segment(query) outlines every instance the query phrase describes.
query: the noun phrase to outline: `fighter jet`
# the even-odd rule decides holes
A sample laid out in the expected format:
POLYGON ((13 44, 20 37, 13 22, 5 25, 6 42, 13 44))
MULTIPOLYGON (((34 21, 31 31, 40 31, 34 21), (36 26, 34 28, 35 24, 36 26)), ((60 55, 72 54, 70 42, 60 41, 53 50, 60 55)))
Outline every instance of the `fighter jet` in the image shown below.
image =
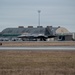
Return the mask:
POLYGON ((41 41, 45 41, 49 38, 57 37, 55 35, 51 35, 47 36, 44 34, 21 34, 23 35, 18 36, 18 38, 22 38, 23 42, 25 40, 23 39, 28 39, 32 41, 37 41, 37 40, 41 41))

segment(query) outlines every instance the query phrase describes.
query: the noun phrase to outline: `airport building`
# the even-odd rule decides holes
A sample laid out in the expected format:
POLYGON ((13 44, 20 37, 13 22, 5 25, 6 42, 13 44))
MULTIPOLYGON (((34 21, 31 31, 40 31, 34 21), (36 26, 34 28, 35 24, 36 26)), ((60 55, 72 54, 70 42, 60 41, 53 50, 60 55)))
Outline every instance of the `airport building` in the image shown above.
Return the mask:
POLYGON ((25 28, 24 26, 20 26, 16 28, 8 28, 4 29, 1 33, 0 31, 0 41, 70 41, 74 39, 75 37, 75 33, 73 33, 69 32, 66 28, 58 26, 58 27, 49 26, 45 27, 41 26, 33 27, 34 26, 29 26, 25 28))

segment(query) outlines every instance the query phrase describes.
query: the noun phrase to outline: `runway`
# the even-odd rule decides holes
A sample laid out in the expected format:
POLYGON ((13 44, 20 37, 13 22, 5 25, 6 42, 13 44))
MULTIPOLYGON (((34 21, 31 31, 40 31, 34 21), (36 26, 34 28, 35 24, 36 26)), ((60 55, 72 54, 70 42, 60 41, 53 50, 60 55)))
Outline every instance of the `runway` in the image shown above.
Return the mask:
POLYGON ((44 47, 38 47, 40 46, 36 47, 2 47, 1 45, 0 50, 75 50, 75 46, 50 46, 46 47, 48 46, 44 47))

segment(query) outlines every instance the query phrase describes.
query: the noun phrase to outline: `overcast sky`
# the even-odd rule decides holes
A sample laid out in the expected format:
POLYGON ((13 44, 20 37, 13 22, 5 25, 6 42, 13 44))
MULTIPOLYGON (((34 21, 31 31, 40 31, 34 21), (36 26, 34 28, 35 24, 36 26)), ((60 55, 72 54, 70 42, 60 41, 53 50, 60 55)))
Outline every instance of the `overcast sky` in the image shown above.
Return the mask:
POLYGON ((56 27, 60 26, 62 27, 66 27, 69 31, 74 32, 75 32, 75 0, 0 0, 0 31, 1 31, 6 28, 22 26, 26 27, 30 25, 32 25, 36 27, 38 24, 38 10, 41 10, 40 17, 41 17, 40 20, 41 18, 40 22, 41 20, 41 25, 45 27, 49 25, 56 27))

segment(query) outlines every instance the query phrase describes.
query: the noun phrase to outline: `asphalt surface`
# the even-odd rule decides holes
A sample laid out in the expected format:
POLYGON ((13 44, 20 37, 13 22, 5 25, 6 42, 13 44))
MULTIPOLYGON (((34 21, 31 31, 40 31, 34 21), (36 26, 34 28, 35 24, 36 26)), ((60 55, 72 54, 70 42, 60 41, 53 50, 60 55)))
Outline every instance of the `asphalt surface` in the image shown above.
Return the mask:
POLYGON ((75 46, 54 46, 42 47, 38 47, 40 46, 36 47, 2 47, 1 45, 0 50, 75 50, 75 46))

